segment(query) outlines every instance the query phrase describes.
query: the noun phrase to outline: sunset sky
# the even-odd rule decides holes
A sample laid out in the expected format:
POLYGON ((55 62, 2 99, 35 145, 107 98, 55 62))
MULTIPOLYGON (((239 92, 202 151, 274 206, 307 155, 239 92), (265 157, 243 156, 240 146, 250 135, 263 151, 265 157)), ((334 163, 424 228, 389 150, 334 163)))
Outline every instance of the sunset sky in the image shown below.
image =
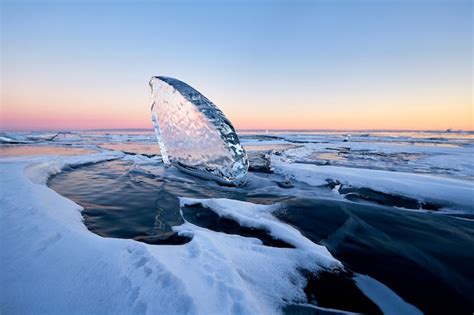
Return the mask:
POLYGON ((446 0, 398 1, 341 1, 151 1, 1 1, 1 130, 129 128, 151 128, 148 79, 153 75, 171 76, 188 83, 218 105, 238 129, 456 129, 473 130, 473 10, 471 1, 446 0))

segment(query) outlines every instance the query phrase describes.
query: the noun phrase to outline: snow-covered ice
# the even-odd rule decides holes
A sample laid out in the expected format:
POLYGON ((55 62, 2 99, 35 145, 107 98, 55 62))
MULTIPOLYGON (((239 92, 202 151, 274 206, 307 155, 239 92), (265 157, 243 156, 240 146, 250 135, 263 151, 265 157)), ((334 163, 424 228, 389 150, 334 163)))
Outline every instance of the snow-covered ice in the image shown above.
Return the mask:
POLYGON ((305 280, 297 269, 302 268, 316 272, 322 268, 340 268, 341 264, 323 247, 312 243, 292 228, 271 217, 271 206, 259 206, 239 201, 240 212, 233 215, 228 208, 237 201, 227 200, 183 200, 183 203, 202 202, 221 215, 231 215, 247 225, 262 225, 268 227, 275 236, 288 239, 297 248, 276 248, 263 246, 259 240, 215 232, 187 223, 175 229, 181 233, 192 236, 192 242, 178 246, 150 245, 126 239, 103 238, 87 230, 82 221, 80 206, 56 193, 45 185, 47 178, 65 167, 119 158, 124 155, 113 151, 89 155, 66 157, 38 157, 8 158, 0 160, 1 184, 1 263, 1 307, 2 313, 97 314, 145 313, 152 314, 269 314, 278 313, 283 301, 304 302, 305 296, 303 291, 305 280))
POLYGON ((335 181, 350 186, 362 188, 368 188, 388 194, 412 197, 421 201, 430 202, 440 205, 444 208, 469 212, 473 212, 474 198, 474 184, 472 181, 429 175, 412 173, 334 166, 318 166, 309 164, 291 163, 286 162, 286 159, 278 156, 272 156, 272 165, 277 173, 292 177, 296 180, 304 182, 310 185, 319 186, 326 185, 328 180, 335 181))

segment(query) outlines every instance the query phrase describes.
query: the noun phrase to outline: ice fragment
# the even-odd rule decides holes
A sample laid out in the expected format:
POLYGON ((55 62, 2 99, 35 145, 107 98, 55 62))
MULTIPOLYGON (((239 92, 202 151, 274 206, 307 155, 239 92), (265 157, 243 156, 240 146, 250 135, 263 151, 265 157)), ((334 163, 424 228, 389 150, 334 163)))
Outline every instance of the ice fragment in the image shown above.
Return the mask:
POLYGON ((208 99, 189 85, 174 78, 156 76, 151 78, 150 83, 152 94, 152 104, 151 108, 154 127, 164 163, 174 165, 183 170, 202 177, 212 178, 227 184, 238 184, 243 183, 248 170, 248 161, 246 152, 240 143, 237 135, 231 123, 217 107, 208 99))

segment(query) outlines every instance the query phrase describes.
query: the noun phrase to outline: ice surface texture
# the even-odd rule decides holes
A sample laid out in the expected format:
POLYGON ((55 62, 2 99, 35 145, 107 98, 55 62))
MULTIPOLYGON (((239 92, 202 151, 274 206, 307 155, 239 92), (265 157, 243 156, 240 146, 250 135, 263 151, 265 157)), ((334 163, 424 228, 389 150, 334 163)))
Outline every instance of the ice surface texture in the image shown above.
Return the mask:
POLYGON ((195 89, 183 82, 173 78, 159 76, 151 78, 150 83, 153 101, 151 108, 154 126, 164 163, 176 165, 181 169, 201 176, 213 178, 228 184, 239 184, 243 182, 248 170, 248 161, 247 156, 230 121, 224 115, 213 103, 195 89))

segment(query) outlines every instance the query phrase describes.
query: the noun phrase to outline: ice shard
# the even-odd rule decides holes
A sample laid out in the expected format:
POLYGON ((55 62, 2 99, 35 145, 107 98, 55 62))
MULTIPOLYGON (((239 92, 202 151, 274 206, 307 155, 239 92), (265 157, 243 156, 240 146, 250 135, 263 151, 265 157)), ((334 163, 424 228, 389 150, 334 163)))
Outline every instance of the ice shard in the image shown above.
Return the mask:
POLYGON ((239 140, 234 128, 231 123, 217 107, 210 100, 186 83, 170 77, 155 76, 151 78, 150 83, 152 94, 152 103, 151 108, 154 127, 164 163, 174 165, 182 170, 202 177, 211 178, 225 184, 238 185, 244 182, 248 169, 248 162, 247 155, 239 140))

